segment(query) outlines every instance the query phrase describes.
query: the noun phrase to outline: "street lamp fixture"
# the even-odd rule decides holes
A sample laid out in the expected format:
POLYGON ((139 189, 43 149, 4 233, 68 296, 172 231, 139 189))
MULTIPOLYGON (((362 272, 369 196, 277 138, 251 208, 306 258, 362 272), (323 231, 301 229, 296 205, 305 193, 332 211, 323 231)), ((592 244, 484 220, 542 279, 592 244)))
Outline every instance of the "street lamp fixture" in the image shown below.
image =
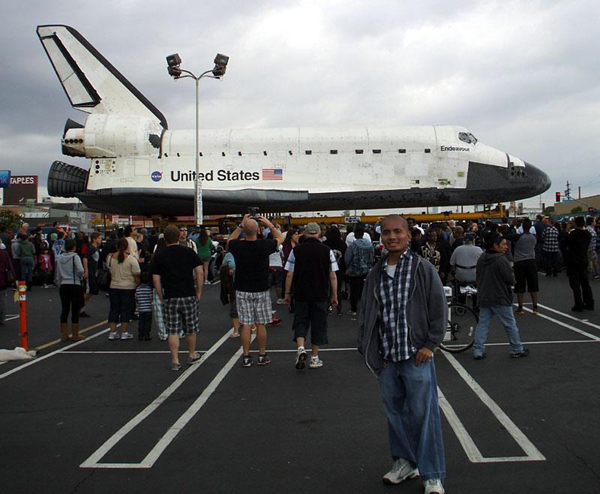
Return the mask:
POLYGON ((194 211, 196 226, 201 227, 203 219, 202 194, 202 184, 200 179, 199 150, 199 83, 202 78, 206 77, 216 79, 221 79, 225 74, 229 58, 228 56, 221 54, 217 54, 214 60, 214 68, 204 72, 199 76, 187 70, 181 68, 182 61, 180 55, 176 53, 166 57, 168 74, 176 80, 184 78, 191 78, 195 80, 196 88, 196 129, 195 152, 195 163, 196 167, 195 186, 194 211))

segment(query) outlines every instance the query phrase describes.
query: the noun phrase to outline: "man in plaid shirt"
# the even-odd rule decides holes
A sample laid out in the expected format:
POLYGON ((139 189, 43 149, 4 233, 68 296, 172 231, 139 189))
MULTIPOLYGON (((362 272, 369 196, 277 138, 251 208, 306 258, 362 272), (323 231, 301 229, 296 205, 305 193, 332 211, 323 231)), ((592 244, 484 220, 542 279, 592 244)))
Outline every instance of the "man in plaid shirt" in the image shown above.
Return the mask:
POLYGON ((433 352, 443 339, 447 323, 447 304, 440 278, 434 266, 409 249, 410 233, 406 219, 396 215, 390 215, 383 219, 381 226, 381 238, 387 252, 367 275, 361 305, 358 338, 358 349, 364 356, 366 364, 379 380, 381 398, 387 415, 391 455, 394 462, 391 470, 382 477, 385 484, 397 484, 420 475, 423 480, 426 494, 445 494, 442 482, 446 472, 433 352))
POLYGON ((543 244, 542 248, 542 252, 546 274, 547 277, 553 276, 557 278, 559 267, 559 242, 558 240, 559 232, 555 221, 551 220, 549 226, 543 230, 542 237, 543 244))

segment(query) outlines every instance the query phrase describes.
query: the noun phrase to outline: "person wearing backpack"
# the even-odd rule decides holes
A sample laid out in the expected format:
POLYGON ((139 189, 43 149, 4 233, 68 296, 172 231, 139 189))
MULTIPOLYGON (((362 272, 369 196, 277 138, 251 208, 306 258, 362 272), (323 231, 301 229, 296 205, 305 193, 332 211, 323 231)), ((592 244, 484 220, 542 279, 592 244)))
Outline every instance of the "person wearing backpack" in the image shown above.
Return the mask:
POLYGON ((364 238, 365 230, 364 225, 358 224, 354 230, 355 241, 349 246, 345 253, 344 258, 346 266, 346 272, 350 281, 350 310, 349 314, 352 316, 357 316, 358 306, 362 292, 365 279, 373 264, 374 258, 374 249, 370 240, 364 238))

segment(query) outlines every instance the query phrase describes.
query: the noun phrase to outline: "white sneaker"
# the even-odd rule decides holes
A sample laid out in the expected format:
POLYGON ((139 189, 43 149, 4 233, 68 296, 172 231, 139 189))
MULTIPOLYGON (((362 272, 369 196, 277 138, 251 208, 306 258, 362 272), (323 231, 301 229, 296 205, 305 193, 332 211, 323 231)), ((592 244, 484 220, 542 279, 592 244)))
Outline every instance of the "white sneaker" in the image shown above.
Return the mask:
POLYGON ((132 334, 128 332, 125 332, 121 334, 121 340, 128 340, 133 339, 133 335, 132 334))
POLYGON ((301 370, 305 368, 305 362, 307 358, 307 353, 304 347, 303 346, 299 347, 298 346, 297 356, 295 366, 296 369, 301 370))
POLYGON ((323 362, 318 356, 316 357, 311 357, 311 360, 308 368, 315 369, 319 368, 323 366, 323 362))
POLYGON ((440 479, 429 479, 424 481, 425 494, 444 494, 445 490, 440 479))
POLYGON ((120 339, 120 335, 119 333, 115 331, 116 332, 110 332, 108 338, 110 340, 118 340, 120 339))
POLYGON ((285 304, 284 299, 279 298, 276 302, 277 305, 283 305, 285 304))
POLYGON ((412 467, 412 466, 407 460, 400 458, 394 462, 392 469, 383 476, 383 481, 385 484, 396 485, 407 479, 412 479, 418 477, 419 473, 418 469, 412 467))

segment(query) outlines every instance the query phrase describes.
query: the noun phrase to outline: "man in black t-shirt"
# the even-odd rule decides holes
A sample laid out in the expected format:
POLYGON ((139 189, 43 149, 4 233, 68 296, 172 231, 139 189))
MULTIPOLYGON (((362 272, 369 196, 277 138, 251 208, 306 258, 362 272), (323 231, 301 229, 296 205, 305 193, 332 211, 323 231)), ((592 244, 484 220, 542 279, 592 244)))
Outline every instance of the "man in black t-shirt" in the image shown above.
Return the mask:
POLYGON ((250 367, 252 363, 252 358, 249 353, 251 338, 251 326, 256 324, 259 349, 258 365, 266 365, 271 361, 266 354, 267 333, 265 325, 272 320, 272 306, 269 287, 269 255, 277 251, 283 240, 280 230, 267 219, 262 217, 257 218, 260 223, 270 229, 273 235, 273 240, 258 239, 259 224, 249 215, 245 215, 240 226, 231 234, 227 247, 234 257, 236 266, 234 285, 239 318, 241 325, 241 339, 243 350, 242 367, 250 367), (243 241, 238 239, 243 230, 244 236, 243 241))
POLYGON ((201 260, 192 249, 179 245, 180 232, 178 227, 170 225, 165 228, 164 235, 168 247, 156 254, 153 260, 151 270, 154 287, 159 298, 164 303, 166 326, 169 335, 168 340, 171 353, 171 370, 178 371, 181 367, 178 356, 180 335, 185 334, 189 354, 188 364, 194 364, 200 360, 200 355, 196 351, 196 335, 199 331, 199 306, 204 278, 201 260))

